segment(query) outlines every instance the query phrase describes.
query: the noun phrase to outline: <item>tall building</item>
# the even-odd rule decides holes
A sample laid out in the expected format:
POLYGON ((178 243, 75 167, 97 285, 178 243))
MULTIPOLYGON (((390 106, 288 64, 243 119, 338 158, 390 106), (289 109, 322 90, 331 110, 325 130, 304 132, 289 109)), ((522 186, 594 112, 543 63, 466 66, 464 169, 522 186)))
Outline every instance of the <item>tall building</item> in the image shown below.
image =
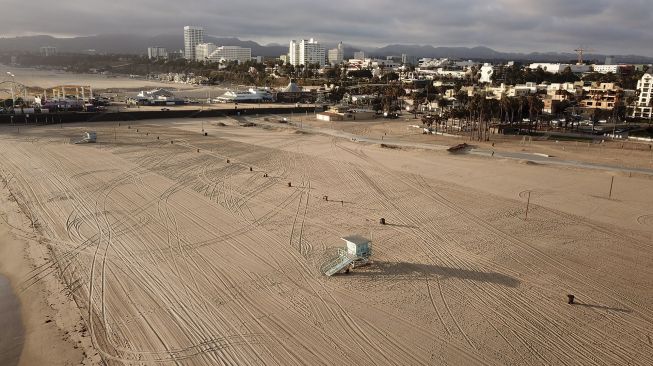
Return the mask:
POLYGON ((196 60, 196 54, 195 48, 198 44, 203 43, 204 34, 204 30, 202 27, 188 26, 184 26, 184 55, 185 59, 190 60, 196 60))
POLYGON ((311 38, 310 40, 302 40, 299 42, 291 39, 289 47, 289 60, 291 65, 295 66, 299 65, 318 64, 321 66, 325 66, 326 56, 324 47, 315 40, 311 38))
POLYGON ((52 46, 42 46, 44 47, 40 47, 40 55, 45 57, 52 56, 57 54, 57 48, 52 46))
POLYGON ((298 44, 296 40, 291 40, 289 45, 288 62, 289 64, 294 66, 299 65, 300 65, 299 54, 299 42, 298 44))
POLYGON ((365 58, 365 52, 363 51, 358 51, 354 53, 354 59, 360 60, 364 60, 365 58))
POLYGON ((417 57, 415 56, 410 55, 406 54, 402 54, 401 59, 401 63, 405 65, 409 64, 412 65, 417 65, 418 61, 417 57))
POLYGON ((343 63, 344 59, 344 47, 341 41, 338 45, 336 48, 328 50, 328 60, 331 65, 337 65, 343 63))
POLYGON ((212 53, 218 48, 215 44, 211 43, 200 43, 195 46, 195 60, 200 61, 207 61, 207 60, 211 54, 212 53))
POLYGON ((156 46, 153 47, 148 47, 148 58, 151 59, 167 59, 168 57, 168 53, 166 49, 162 47, 156 46))
POLYGON ((653 118, 653 106, 652 102, 653 98, 653 74, 647 73, 643 75, 642 79, 638 81, 637 88, 639 97, 633 110, 632 117, 637 118, 644 118, 649 119, 653 118))
POLYGON ((239 63, 243 63, 251 60, 251 48, 245 48, 237 46, 222 46, 216 48, 208 57, 209 62, 227 62, 236 61, 239 63))

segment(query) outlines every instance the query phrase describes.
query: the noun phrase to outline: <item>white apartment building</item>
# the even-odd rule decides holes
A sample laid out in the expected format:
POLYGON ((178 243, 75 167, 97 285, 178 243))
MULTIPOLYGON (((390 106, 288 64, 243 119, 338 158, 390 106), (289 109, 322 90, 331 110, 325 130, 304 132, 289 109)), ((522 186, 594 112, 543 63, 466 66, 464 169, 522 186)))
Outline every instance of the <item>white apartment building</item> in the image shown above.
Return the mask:
POLYGON ((363 51, 358 51, 354 53, 354 59, 363 60, 366 58, 365 52, 363 51))
POLYGON ((148 47, 148 58, 151 59, 167 59, 168 57, 168 53, 166 49, 162 47, 156 46, 153 47, 148 47))
POLYGON ((583 93, 583 88, 579 85, 575 83, 552 83, 546 86, 546 90, 547 94, 552 96, 558 94, 557 92, 562 91, 566 92, 574 96, 581 96, 583 93))
POLYGON ((195 60, 200 61, 207 61, 207 60, 212 53, 218 48, 215 44, 211 43, 200 43, 195 46, 195 60))
POLYGON ((212 51, 207 58, 209 62, 227 62, 236 61, 239 63, 243 63, 252 60, 251 52, 251 48, 245 48, 237 46, 221 46, 212 51))
POLYGON ((40 47, 40 55, 46 57, 52 56, 57 54, 57 48, 53 46, 42 46, 44 47, 40 47))
POLYGON ((295 66, 313 64, 317 63, 321 66, 325 66, 326 56, 324 47, 312 38, 309 40, 302 40, 299 42, 291 39, 289 47, 289 60, 291 65, 295 66))
POLYGON ((299 55, 299 42, 298 44, 296 40, 291 40, 289 45, 288 62, 291 65, 295 66, 300 64, 299 55))
POLYGON ((391 59, 366 59, 365 62, 369 66, 376 68, 382 67, 385 68, 389 68, 396 69, 400 67, 401 63, 391 59))
POLYGON ((196 46, 199 44, 204 43, 203 39, 204 37, 204 30, 202 27, 188 26, 184 26, 184 56, 186 60, 196 60, 196 46))
POLYGON ((331 65, 335 65, 342 64, 344 60, 344 47, 342 43, 343 42, 340 42, 337 47, 328 51, 328 60, 331 65))
POLYGON ((638 81, 637 88, 639 97, 633 110, 632 117, 637 118, 644 118, 651 119, 653 116, 653 107, 651 104, 653 97, 653 74, 647 73, 643 75, 642 79, 638 81))
POLYGON ((289 64, 290 60, 289 62, 289 55, 287 54, 283 55, 282 54, 279 58, 283 63, 284 64, 289 64))
POLYGON ((616 74, 620 73, 621 68, 620 65, 592 65, 593 72, 605 74, 611 73, 616 74))
POLYGON ((439 68, 436 70, 436 74, 443 77, 455 79, 463 79, 469 76, 471 72, 467 71, 451 70, 447 70, 443 68, 439 68))
POLYGON ((437 68, 447 66, 451 64, 450 60, 446 58, 438 59, 426 58, 422 58, 418 60, 418 67, 421 68, 427 69, 428 68, 437 68))

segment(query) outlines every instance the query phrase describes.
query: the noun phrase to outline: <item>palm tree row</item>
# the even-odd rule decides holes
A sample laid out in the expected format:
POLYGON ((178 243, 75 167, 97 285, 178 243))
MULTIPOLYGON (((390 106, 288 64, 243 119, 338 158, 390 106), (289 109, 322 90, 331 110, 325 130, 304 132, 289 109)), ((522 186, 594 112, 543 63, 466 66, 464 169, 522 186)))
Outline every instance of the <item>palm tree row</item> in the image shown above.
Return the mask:
POLYGON ((457 95, 457 100, 460 104, 455 108, 446 112, 439 118, 424 118, 423 122, 427 125, 448 123, 451 118, 458 119, 468 132, 470 140, 489 141, 491 123, 506 123, 510 124, 517 123, 521 124, 528 117, 528 132, 530 133, 537 129, 537 122, 544 106, 542 100, 536 95, 513 97, 504 96, 500 99, 489 98, 486 93, 479 93, 470 97, 464 91, 457 95))

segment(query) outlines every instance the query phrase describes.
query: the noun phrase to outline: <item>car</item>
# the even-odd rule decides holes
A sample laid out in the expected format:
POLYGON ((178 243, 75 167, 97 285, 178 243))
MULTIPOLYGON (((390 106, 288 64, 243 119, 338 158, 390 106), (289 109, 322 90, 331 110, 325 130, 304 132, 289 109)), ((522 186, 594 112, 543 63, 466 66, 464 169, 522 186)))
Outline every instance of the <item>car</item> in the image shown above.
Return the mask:
POLYGON ((161 111, 170 111, 170 109, 168 108, 161 108, 161 111))

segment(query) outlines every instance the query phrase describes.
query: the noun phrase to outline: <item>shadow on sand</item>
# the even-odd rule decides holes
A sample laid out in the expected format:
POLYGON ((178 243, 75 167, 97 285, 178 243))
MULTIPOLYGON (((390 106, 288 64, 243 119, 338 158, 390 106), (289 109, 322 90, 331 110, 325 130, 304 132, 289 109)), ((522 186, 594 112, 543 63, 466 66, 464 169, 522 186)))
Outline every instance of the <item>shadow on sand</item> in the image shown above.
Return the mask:
POLYGON ((492 272, 485 272, 432 265, 401 262, 397 263, 389 262, 372 261, 369 265, 350 272, 349 276, 370 277, 382 277, 384 276, 412 278, 435 276, 444 277, 449 277, 479 282, 492 283, 509 287, 516 287, 521 283, 517 279, 500 273, 492 272))
POLYGON ((415 229, 419 228, 417 226, 409 225, 394 224, 390 223, 387 223, 384 225, 388 226, 395 227, 408 228, 415 229))
POLYGON ((606 306, 593 304, 589 304, 577 302, 574 302, 573 306, 580 306, 598 309, 602 310, 617 311, 615 312, 631 313, 632 311, 627 309, 617 308, 606 306))

